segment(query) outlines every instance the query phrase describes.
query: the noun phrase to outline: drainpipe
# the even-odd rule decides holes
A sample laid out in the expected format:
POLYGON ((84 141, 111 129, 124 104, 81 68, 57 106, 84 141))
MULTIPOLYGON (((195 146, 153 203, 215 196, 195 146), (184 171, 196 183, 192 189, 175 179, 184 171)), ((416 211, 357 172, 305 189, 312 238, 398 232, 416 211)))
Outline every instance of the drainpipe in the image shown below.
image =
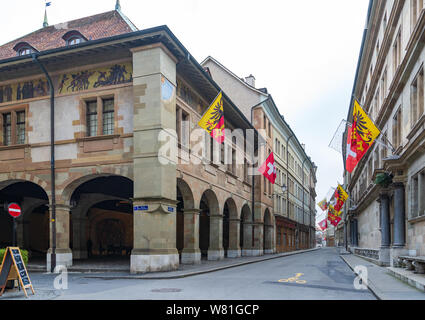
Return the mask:
MULTIPOLYGON (((287 209, 286 211, 289 219, 289 194, 290 196, 289 187, 289 143, 291 139, 295 137, 295 135, 293 132, 290 137, 289 137, 287 141, 287 145, 286 149, 287 153, 286 159, 287 165, 287 179, 286 184, 288 188, 287 195, 287 209)), ((298 228, 298 223, 299 222, 295 221, 296 225, 296 231, 298 228)), ((296 248, 297 250, 297 243, 297 238, 295 238, 296 248)), ((296 237, 298 237, 298 233, 296 233, 296 237)))
POLYGON ((51 157, 51 188, 52 192, 51 199, 51 211, 52 233, 52 242, 51 265, 51 272, 53 273, 56 266, 56 208, 55 185, 55 159, 54 140, 55 142, 54 131, 54 87, 51 78, 43 64, 37 59, 37 55, 33 52, 31 55, 34 62, 38 65, 45 75, 47 79, 49 87, 50 93, 50 119, 51 139, 50 143, 51 157))
MULTIPOLYGON (((251 196, 252 198, 252 248, 254 248, 254 242, 255 238, 254 234, 255 210, 255 176, 253 172, 252 173, 252 188, 251 186, 252 192, 251 196)), ((267 99, 252 107, 251 110, 251 123, 255 129, 253 115, 253 110, 264 103, 266 103, 269 99, 270 101, 270 95, 267 99)), ((252 164, 254 168, 254 159, 255 155, 253 153, 252 158, 252 164)), ((258 135, 258 142, 260 138, 260 135, 258 135)), ((261 185, 261 180, 260 182, 260 187, 261 185)))
POLYGON ((303 160, 302 167, 302 183, 303 197, 302 204, 303 220, 303 225, 305 226, 305 215, 304 208, 305 200, 304 193, 305 195, 304 188, 304 176, 305 178, 304 171, 304 165, 306 160, 308 160, 308 158, 306 158, 303 160))

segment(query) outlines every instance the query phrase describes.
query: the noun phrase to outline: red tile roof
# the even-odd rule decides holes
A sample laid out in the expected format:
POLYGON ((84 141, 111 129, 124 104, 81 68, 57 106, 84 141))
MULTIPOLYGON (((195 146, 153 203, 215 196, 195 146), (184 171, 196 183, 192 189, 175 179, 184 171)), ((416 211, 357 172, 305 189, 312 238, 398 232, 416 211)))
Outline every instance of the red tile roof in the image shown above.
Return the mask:
POLYGON ((107 12, 71 21, 50 26, 40 29, 27 35, 0 46, 0 60, 17 56, 17 52, 13 49, 15 45, 21 42, 26 42, 38 51, 43 51, 66 46, 66 43, 62 37, 66 33, 72 30, 76 30, 78 31, 89 40, 95 40, 112 36, 128 33, 133 31, 129 25, 117 10, 107 12))

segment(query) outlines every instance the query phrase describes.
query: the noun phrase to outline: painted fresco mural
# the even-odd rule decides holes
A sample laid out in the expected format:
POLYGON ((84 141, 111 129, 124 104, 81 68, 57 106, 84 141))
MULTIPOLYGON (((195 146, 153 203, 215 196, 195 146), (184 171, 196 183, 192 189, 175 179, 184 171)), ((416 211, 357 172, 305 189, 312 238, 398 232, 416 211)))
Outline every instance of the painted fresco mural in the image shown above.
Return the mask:
POLYGON ((41 79, 33 80, 0 86, 0 103, 16 101, 38 97, 47 96, 50 92, 49 87, 46 80, 41 79))
POLYGON ((58 94, 62 94, 71 93, 80 91, 93 89, 106 86, 128 83, 132 82, 132 62, 121 64, 115 64, 115 65, 103 68, 90 70, 85 70, 73 73, 62 75, 59 80, 58 94))
MULTIPOLYGON (((113 85, 128 83, 132 82, 132 62, 117 64, 102 68, 80 71, 59 76, 59 82, 54 86, 58 89, 58 94, 67 94, 87 90, 113 85)), ((47 81, 42 78, 0 86, 0 103, 11 102, 40 97, 48 96, 50 92, 47 81)))

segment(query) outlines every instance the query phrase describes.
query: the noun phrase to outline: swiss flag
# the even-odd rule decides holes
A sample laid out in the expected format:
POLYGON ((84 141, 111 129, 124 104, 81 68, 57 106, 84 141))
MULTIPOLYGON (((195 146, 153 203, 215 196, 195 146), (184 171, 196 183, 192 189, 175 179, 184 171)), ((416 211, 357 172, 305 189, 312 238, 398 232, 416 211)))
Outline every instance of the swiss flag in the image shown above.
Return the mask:
POLYGON ((272 184, 275 184, 276 178, 277 177, 275 164, 273 151, 268 157, 263 165, 259 168, 259 172, 263 174, 272 184))
POLYGON ((325 230, 328 228, 327 222, 327 219, 323 220, 323 221, 319 223, 319 226, 323 232, 325 230))
POLYGON ((347 143, 346 156, 346 170, 351 173, 352 173, 359 161, 357 157, 357 153, 355 147, 356 146, 352 146, 352 128, 348 127, 347 143))

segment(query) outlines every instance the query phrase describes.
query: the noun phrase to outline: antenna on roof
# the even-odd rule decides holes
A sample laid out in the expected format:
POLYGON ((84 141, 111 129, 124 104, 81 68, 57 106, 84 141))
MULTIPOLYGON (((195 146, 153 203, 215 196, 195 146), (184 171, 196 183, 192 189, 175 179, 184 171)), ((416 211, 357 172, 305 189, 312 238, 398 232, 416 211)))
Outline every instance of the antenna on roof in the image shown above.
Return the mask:
POLYGON ((45 7, 45 14, 44 16, 43 27, 45 27, 49 26, 47 16, 47 7, 51 5, 51 2, 49 1, 47 2, 46 0, 45 7))
POLYGON ((120 1, 118 0, 116 0, 115 10, 120 11, 121 11, 120 1))

